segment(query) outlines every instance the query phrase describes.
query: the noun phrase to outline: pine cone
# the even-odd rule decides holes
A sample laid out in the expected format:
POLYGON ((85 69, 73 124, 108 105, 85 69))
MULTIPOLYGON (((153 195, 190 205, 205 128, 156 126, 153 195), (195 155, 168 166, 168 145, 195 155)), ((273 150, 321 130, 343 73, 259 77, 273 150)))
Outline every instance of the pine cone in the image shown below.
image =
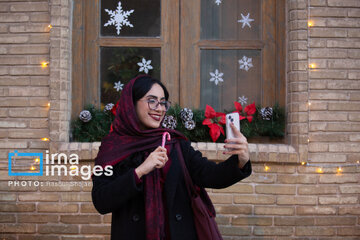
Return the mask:
POLYGON ((262 108, 260 111, 261 116, 263 120, 271 120, 273 113, 273 109, 270 107, 264 107, 266 108, 262 108))
POLYGON ((79 117, 81 121, 85 122, 89 122, 92 118, 92 117, 91 113, 87 110, 83 110, 82 112, 81 110, 79 117))
POLYGON ((106 113, 111 111, 114 106, 114 104, 112 103, 108 103, 104 108, 104 112, 106 112, 106 113))
POLYGON ((170 115, 166 115, 164 118, 162 125, 164 128, 175 129, 177 125, 177 122, 174 116, 170 115))
POLYGON ((188 130, 193 130, 194 129, 196 125, 194 121, 192 120, 188 121, 186 121, 185 124, 185 128, 188 130))
POLYGON ((183 122, 186 122, 192 120, 193 116, 193 114, 192 110, 187 108, 183 108, 180 112, 180 117, 183 122))

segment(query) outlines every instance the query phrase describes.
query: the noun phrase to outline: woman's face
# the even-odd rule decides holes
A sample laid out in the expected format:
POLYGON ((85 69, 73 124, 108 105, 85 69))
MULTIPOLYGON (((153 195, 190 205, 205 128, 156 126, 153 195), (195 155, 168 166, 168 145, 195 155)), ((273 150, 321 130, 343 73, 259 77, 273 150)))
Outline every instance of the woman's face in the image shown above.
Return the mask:
POLYGON ((148 100, 156 100, 160 102, 166 100, 165 97, 164 92, 161 86, 160 85, 155 83, 150 90, 146 93, 144 97, 143 97, 136 102, 136 112, 138 117, 140 121, 140 129, 143 130, 149 129, 156 128, 160 127, 160 124, 165 115, 166 111, 165 107, 159 104, 158 105, 155 110, 150 109, 149 107, 148 100))

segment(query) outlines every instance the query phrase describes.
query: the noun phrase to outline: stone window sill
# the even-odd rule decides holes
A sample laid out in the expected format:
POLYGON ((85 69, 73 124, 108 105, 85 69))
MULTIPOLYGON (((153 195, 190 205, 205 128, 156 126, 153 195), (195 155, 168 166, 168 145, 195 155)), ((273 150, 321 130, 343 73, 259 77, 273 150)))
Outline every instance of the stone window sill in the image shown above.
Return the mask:
MULTIPOLYGON (((256 162, 263 163, 261 162, 282 163, 299 163, 299 154, 292 145, 282 144, 259 144, 249 143, 250 158, 252 162, 256 162)), ((62 153, 74 153, 78 154, 80 160, 84 161, 89 160, 95 159, 96 157, 101 143, 99 142, 86 143, 76 142, 62 142, 64 143, 59 143, 57 152, 62 153)), ((190 144, 197 150, 201 151, 204 156, 213 161, 222 161, 227 159, 229 155, 223 154, 224 148, 223 149, 224 143, 199 142, 190 144)))

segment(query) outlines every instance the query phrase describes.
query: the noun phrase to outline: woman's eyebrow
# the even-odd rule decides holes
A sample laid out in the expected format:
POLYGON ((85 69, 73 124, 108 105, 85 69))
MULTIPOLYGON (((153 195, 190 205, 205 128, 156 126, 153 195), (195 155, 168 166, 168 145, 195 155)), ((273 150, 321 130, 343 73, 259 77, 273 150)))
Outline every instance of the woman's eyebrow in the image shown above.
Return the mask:
MULTIPOLYGON (((149 98, 153 98, 158 99, 158 97, 154 95, 150 95, 146 96, 149 98)), ((159 100, 161 100, 165 99, 165 97, 163 97, 159 100)))

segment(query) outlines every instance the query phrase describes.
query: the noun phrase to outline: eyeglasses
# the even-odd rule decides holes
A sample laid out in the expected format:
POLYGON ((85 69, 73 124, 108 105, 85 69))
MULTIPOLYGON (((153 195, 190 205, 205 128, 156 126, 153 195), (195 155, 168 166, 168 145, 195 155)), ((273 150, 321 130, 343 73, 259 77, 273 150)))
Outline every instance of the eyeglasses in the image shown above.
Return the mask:
POLYGON ((155 99, 151 99, 151 98, 149 99, 142 99, 146 101, 147 101, 149 108, 149 109, 154 110, 156 110, 159 105, 161 105, 161 107, 165 108, 165 111, 168 111, 171 105, 171 102, 169 101, 164 100, 164 101, 159 102, 159 101, 155 99))

